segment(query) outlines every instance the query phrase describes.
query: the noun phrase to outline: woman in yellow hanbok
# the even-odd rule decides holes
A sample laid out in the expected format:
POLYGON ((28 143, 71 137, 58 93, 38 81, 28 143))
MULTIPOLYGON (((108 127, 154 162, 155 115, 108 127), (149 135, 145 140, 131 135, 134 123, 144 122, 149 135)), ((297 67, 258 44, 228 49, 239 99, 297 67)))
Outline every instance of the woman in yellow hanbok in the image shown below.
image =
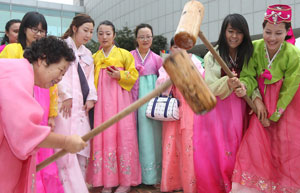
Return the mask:
MULTIPOLYGON (((135 186, 141 183, 141 169, 139 159, 136 124, 133 112, 97 136, 92 141, 91 153, 87 176, 87 181, 94 186, 104 186, 103 192, 110 193, 113 187, 120 186, 116 191, 118 193, 130 192, 130 186, 135 186)), ((134 58, 129 52, 114 45, 115 31, 114 25, 108 21, 104 21, 97 27, 97 36, 102 48, 93 55, 95 66, 95 83, 97 90, 98 100, 95 105, 94 123, 95 127, 99 125, 131 104, 132 100, 130 91, 138 77, 138 73, 135 67, 134 58)))

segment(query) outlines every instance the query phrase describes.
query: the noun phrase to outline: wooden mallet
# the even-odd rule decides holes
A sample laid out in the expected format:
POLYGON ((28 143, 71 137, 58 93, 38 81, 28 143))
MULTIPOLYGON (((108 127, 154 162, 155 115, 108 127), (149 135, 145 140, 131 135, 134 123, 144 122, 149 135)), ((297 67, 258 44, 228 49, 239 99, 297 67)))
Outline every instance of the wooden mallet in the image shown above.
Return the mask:
MULTIPOLYGON (((146 103, 154 97, 159 95, 169 87, 170 87, 173 82, 177 89, 178 88, 193 111, 198 114, 200 113, 204 113, 212 109, 216 104, 216 99, 207 86, 204 81, 200 73, 195 65, 194 65, 186 51, 182 51, 168 57, 164 62, 163 66, 171 78, 147 95, 133 103, 129 106, 103 123, 99 126, 95 128, 81 138, 86 142, 88 141, 123 118, 131 113, 135 111, 141 106, 146 103)), ((38 171, 55 161, 67 153, 65 150, 61 150, 45 160, 37 166, 37 172, 38 171)))
MULTIPOLYGON (((198 35, 204 44, 212 54, 226 74, 231 78, 235 76, 230 70, 218 53, 215 50, 211 44, 206 38, 200 29, 200 28, 204 14, 204 6, 200 2, 195 0, 191 0, 185 4, 175 35, 174 40, 175 44, 179 47, 187 50, 192 48, 195 45, 198 35)), ((248 103, 248 104, 257 115, 256 108, 251 99, 247 95, 242 98, 248 103)))

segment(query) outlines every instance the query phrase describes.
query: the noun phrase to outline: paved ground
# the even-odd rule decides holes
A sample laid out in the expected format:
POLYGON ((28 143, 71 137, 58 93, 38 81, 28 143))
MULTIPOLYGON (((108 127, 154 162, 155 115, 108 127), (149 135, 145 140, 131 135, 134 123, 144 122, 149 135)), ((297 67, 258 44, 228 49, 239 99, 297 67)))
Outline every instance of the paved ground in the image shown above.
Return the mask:
MULTIPOLYGON (((144 185, 143 184, 135 187, 132 187, 130 193, 160 193, 160 192, 159 188, 156 188, 152 186, 144 185)), ((101 189, 103 188, 92 188, 94 189, 90 189, 90 193, 101 193, 101 189)), ((184 193, 181 191, 177 191, 179 192, 175 192, 178 193, 184 193)))

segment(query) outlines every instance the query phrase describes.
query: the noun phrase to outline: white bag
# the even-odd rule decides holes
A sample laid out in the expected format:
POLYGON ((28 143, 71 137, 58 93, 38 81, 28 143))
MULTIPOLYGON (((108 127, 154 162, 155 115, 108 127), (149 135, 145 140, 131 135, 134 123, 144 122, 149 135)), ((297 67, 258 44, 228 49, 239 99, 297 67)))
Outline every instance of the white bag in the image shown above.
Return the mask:
POLYGON ((179 103, 178 99, 174 98, 171 94, 170 96, 163 96, 152 98, 149 102, 147 106, 146 112, 146 116, 149 118, 156 120, 165 121, 174 121, 179 120, 179 103))

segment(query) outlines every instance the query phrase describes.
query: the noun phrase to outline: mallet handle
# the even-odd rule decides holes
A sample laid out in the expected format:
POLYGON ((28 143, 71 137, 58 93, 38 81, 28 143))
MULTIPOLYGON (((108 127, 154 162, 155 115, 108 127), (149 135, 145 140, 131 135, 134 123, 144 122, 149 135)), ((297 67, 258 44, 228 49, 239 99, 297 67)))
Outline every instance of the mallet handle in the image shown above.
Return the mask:
MULTIPOLYGON (((199 34, 200 39, 201 39, 204 44, 212 54, 217 61, 220 65, 221 67, 230 78, 234 77, 234 75, 230 70, 218 53, 215 50, 212 45, 207 39, 204 35, 202 31, 200 31, 199 34)), ((246 95, 242 98, 246 101, 253 111, 253 112, 257 114, 257 110, 254 104, 250 98, 246 95)))
MULTIPOLYGON (((142 98, 141 98, 130 105, 103 123, 86 134, 86 135, 82 136, 82 139, 86 142, 94 137, 103 131, 123 118, 136 110, 144 104, 153 98, 159 95, 168 88, 172 85, 172 81, 169 79, 164 83, 148 94, 142 98)), ((50 164, 66 154, 68 153, 64 150, 61 150, 37 165, 36 170, 37 171, 39 171, 50 164)))

